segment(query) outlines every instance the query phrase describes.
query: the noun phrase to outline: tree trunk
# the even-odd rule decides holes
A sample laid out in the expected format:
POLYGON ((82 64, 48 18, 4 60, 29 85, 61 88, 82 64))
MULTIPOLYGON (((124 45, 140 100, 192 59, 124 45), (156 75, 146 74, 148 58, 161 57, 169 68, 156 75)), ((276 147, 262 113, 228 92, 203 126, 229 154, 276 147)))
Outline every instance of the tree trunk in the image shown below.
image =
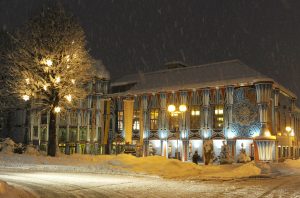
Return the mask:
POLYGON ((48 155, 51 156, 55 156, 56 154, 57 142, 56 125, 56 115, 54 111, 52 110, 50 111, 50 115, 49 132, 48 149, 48 155))

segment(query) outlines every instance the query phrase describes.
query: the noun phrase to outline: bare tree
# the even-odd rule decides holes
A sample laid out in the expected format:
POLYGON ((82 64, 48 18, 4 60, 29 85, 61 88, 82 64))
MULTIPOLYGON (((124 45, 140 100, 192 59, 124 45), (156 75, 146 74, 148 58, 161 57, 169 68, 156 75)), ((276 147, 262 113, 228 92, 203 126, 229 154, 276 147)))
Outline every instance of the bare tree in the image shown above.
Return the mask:
POLYGON ((8 68, 12 80, 6 79, 6 83, 12 92, 25 101, 30 100, 33 105, 44 111, 50 111, 48 155, 55 156, 57 144, 56 139, 56 121, 57 113, 77 105, 78 101, 85 98, 87 94, 86 84, 90 79, 90 75, 92 60, 86 49, 86 42, 83 30, 73 17, 66 13, 61 6, 54 6, 52 7, 44 8, 40 14, 30 20, 26 25, 11 36, 13 43, 14 49, 5 52, 3 57, 8 68))

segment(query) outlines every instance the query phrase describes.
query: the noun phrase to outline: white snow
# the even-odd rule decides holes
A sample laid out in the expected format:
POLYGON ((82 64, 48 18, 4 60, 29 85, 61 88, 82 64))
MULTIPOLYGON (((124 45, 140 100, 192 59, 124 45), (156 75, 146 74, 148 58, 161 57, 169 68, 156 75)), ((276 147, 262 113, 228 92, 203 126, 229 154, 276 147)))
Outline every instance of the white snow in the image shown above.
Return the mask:
POLYGON ((22 154, 24 155, 16 154, 0 154, 0 168, 16 168, 43 171, 51 171, 60 170, 72 172, 94 172, 110 174, 120 174, 149 175, 172 179, 204 180, 213 179, 229 179, 240 178, 259 175, 261 171, 254 163, 225 165, 210 165, 206 166, 202 165, 197 165, 190 162, 184 162, 174 159, 166 159, 165 157, 157 156, 142 157, 138 158, 131 155, 122 154, 117 156, 113 155, 99 155, 95 156, 91 155, 80 155, 76 154, 68 156, 69 155, 63 155, 56 157, 52 157, 33 155, 30 151, 30 155, 22 154))
POLYGON ((36 197, 32 194, 30 194, 30 193, 19 188, 17 188, 11 185, 9 185, 5 182, 0 180, 0 198, 31 198, 36 197))

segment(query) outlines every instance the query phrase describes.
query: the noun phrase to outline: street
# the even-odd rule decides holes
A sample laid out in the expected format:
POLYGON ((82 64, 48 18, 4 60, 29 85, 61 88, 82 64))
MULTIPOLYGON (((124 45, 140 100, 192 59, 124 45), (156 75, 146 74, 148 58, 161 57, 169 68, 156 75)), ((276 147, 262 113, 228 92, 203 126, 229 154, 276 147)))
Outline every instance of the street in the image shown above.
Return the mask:
POLYGON ((274 178, 260 178, 226 181, 183 181, 167 180, 155 177, 146 177, 119 175, 109 175, 90 173, 76 173, 54 172, 39 172, 26 170, 22 172, 16 169, 0 169, 0 180, 6 181, 11 185, 21 188, 34 194, 38 197, 53 197, 57 198, 62 197, 205 197, 292 197, 300 197, 300 175, 296 175, 274 178))

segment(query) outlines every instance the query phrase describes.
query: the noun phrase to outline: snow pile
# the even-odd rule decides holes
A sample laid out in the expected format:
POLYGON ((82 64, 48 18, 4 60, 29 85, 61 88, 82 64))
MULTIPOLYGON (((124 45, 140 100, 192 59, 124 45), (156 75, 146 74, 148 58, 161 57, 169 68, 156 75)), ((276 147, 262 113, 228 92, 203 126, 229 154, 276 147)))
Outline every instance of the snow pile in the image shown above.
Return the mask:
POLYGON ((0 198, 31 198, 35 197, 35 196, 26 191, 19 189, 16 188, 7 184, 6 182, 2 181, 0 181, 0 198))
POLYGON ((1 153, 10 154, 14 153, 15 145, 14 141, 9 138, 5 138, 4 140, 0 142, 0 145, 1 153))
POLYGON ((41 154, 40 153, 36 148, 35 146, 31 145, 27 145, 26 147, 25 154, 29 155, 33 155, 37 156, 41 154))
POLYGON ((200 175, 204 167, 203 166, 199 166, 193 163, 184 163, 178 160, 174 159, 166 159, 165 157, 157 156, 152 156, 139 158, 129 155, 120 155, 117 159, 113 159, 119 161, 119 167, 138 173, 157 175, 166 178, 172 178, 174 179, 179 178, 183 179, 184 178, 188 178, 192 177, 196 175, 200 175))
POLYGON ((0 154, 0 167, 8 168, 14 168, 27 169, 39 171, 54 171, 77 172, 91 172, 107 174, 147 175, 158 176, 163 178, 176 179, 202 180, 215 179, 227 179, 240 178, 259 175, 262 171, 253 162, 246 164, 218 165, 210 165, 206 166, 202 165, 197 165, 190 162, 184 162, 174 159, 166 159, 165 157, 157 156, 153 156, 137 158, 131 155, 122 154, 117 156, 113 155, 99 155, 95 156, 91 155, 81 155, 77 154, 71 155, 62 155, 58 157, 48 157, 36 155, 14 155, 0 154))
POLYGON ((288 159, 284 161, 284 164, 289 167, 292 168, 296 169, 300 169, 300 159, 296 160, 295 160, 288 159))

